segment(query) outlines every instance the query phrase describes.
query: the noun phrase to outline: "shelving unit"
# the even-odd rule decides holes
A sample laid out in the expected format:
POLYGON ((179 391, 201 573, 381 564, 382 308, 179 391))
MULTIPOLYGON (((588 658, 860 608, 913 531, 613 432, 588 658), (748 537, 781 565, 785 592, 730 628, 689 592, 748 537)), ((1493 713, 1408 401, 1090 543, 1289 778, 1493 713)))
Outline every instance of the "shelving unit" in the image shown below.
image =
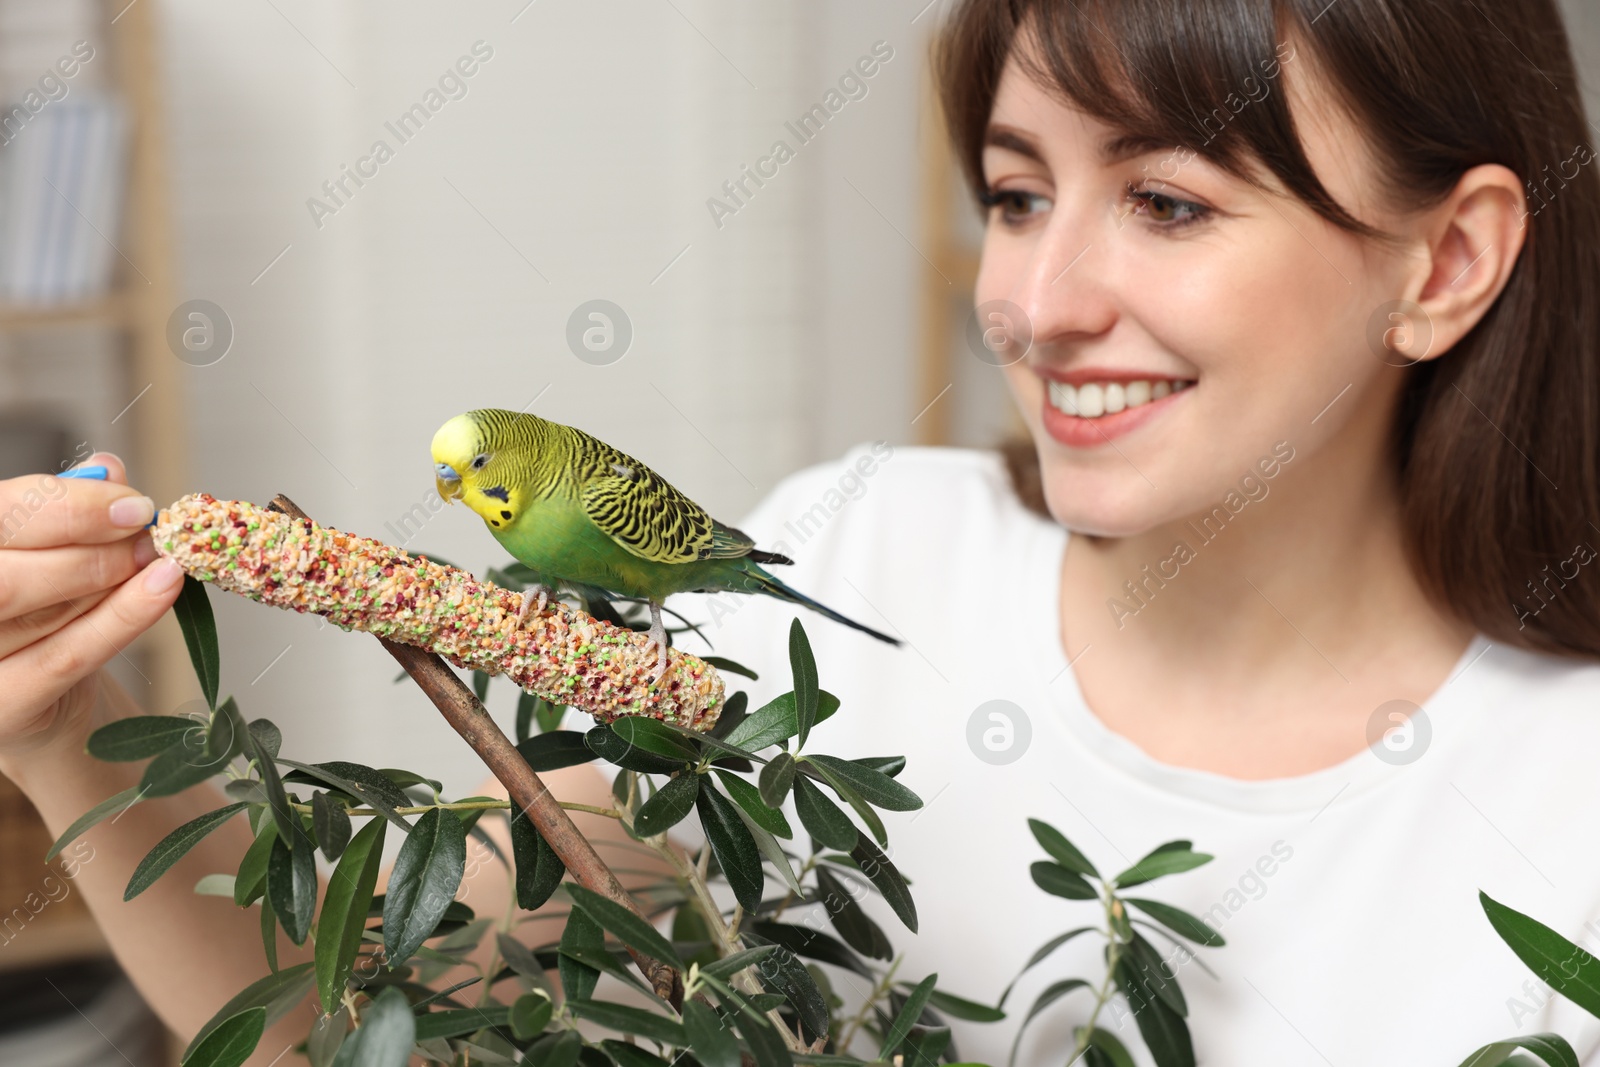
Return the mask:
MULTIPOLYGON (((131 445, 124 453, 133 483, 162 505, 187 491, 182 364, 167 348, 166 323, 177 303, 173 271, 164 121, 154 4, 102 0, 97 48, 104 44, 115 87, 125 102, 130 124, 121 232, 111 236, 120 254, 112 292, 93 300, 49 306, 0 306, 0 333, 23 342, 48 331, 110 332, 121 385, 132 404, 125 412, 131 445)), ((16 937, 0 945, 0 971, 107 952, 105 941, 78 893, 44 905, 16 937)), ((0 777, 0 865, 5 872, 0 908, 13 909, 48 876, 60 879, 60 868, 41 862, 52 838, 15 786, 0 777)), ((196 692, 179 628, 170 616, 127 651, 136 672, 134 698, 154 714, 172 709, 196 692)), ((96 446, 95 426, 77 428, 96 446)))

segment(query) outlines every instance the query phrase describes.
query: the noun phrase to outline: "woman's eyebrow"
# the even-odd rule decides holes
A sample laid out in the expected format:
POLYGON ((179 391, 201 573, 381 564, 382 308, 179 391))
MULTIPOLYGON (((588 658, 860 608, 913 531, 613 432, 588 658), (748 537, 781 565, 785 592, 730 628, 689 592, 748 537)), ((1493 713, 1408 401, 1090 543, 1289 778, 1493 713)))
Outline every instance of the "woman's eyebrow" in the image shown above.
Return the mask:
POLYGON ((983 143, 985 147, 998 147, 1015 153, 1042 165, 1045 161, 1037 144, 1031 137, 1014 128, 1001 125, 990 125, 985 132, 983 143))
MULTIPOLYGON (((1118 163, 1143 154, 1173 150, 1175 146, 1163 138, 1141 133, 1124 133, 1109 138, 1099 145, 1099 154, 1103 162, 1109 164, 1118 163)), ((996 124, 986 128, 983 143, 985 147, 997 147, 1013 152, 1037 163, 1044 164, 1043 154, 1034 138, 1016 128, 996 124)))

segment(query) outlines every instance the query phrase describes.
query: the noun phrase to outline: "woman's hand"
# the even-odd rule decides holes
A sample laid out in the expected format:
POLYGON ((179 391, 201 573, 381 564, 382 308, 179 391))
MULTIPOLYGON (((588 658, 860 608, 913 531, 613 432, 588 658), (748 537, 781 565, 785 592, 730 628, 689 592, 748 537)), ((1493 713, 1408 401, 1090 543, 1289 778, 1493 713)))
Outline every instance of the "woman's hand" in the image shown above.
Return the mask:
POLYGON ((64 479, 42 473, 0 481, 0 762, 34 752, 85 727, 98 695, 99 669, 162 616, 177 598, 183 572, 171 561, 159 559, 145 526, 155 515, 152 501, 127 485, 123 462, 111 453, 96 453, 85 464, 106 466, 108 480, 64 479))

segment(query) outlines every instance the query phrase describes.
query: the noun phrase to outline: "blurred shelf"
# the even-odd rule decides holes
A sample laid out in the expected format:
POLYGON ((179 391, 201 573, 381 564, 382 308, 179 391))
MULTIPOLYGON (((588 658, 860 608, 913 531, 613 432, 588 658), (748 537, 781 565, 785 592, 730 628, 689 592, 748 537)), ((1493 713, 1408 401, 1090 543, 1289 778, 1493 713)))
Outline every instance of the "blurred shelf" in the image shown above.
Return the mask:
POLYGON ((18 931, 11 940, 0 944, 0 972, 17 970, 43 963, 69 959, 110 955, 110 949, 98 925, 88 915, 75 915, 67 919, 52 920, 47 906, 40 916, 18 931))
POLYGON ((124 328, 129 325, 129 301, 121 292, 89 301, 37 306, 0 304, 0 330, 53 329, 84 326, 124 328))

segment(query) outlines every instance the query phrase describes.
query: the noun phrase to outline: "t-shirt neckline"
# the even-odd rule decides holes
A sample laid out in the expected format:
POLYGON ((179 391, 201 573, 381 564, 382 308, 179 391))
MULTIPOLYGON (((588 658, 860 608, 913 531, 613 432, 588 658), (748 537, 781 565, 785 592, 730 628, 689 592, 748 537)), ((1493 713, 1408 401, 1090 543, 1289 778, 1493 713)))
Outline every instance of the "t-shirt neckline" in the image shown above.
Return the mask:
MULTIPOLYGON (((1061 643, 1059 600, 1062 564, 1069 531, 1052 520, 1041 522, 1018 587, 1028 601, 1029 633, 1034 636, 1042 683, 1050 698, 1048 719, 1092 757, 1160 793, 1248 813, 1267 814, 1318 812, 1336 798, 1346 799, 1398 779, 1412 764, 1390 764, 1363 750, 1334 765, 1298 776, 1251 780, 1161 762, 1105 724, 1089 708, 1061 643)), ((1474 704, 1475 686, 1455 685, 1456 681, 1493 643, 1477 632, 1444 681, 1421 705, 1433 729, 1433 751, 1448 738, 1470 734, 1471 730, 1439 730, 1440 723, 1460 719, 1474 704)))

